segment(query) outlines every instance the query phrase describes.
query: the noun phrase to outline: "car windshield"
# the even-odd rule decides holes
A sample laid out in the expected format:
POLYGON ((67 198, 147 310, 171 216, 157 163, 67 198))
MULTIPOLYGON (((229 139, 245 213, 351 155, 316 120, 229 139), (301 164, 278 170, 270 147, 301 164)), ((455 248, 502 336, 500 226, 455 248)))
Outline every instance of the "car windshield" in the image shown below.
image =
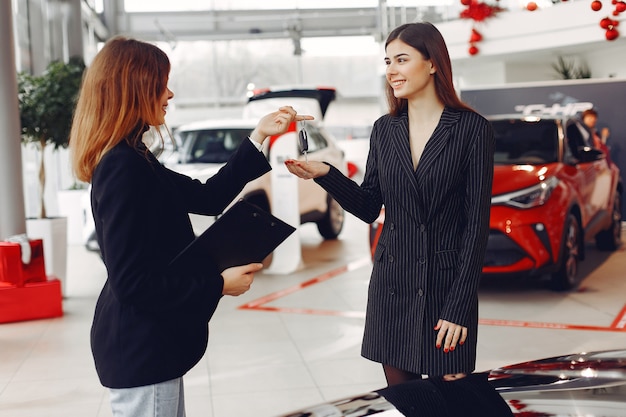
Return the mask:
POLYGON ((495 164, 544 164, 558 161, 558 135, 557 124, 552 120, 528 121, 517 119, 491 121, 494 130, 496 142, 494 158, 495 164))
POLYGON ((182 159, 183 163, 226 163, 230 157, 242 141, 250 135, 253 129, 249 128, 218 128, 216 129, 210 129, 187 131, 179 132, 179 136, 184 145, 184 149, 182 159))

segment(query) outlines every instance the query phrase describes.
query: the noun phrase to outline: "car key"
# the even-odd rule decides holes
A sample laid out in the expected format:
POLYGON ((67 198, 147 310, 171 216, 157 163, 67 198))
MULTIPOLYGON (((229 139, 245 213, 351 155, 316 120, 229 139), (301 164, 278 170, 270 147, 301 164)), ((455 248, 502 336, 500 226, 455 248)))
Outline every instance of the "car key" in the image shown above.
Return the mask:
POLYGON ((306 130, 304 128, 304 121, 301 128, 299 132, 299 144, 300 150, 305 156, 305 162, 308 163, 308 139, 306 130))

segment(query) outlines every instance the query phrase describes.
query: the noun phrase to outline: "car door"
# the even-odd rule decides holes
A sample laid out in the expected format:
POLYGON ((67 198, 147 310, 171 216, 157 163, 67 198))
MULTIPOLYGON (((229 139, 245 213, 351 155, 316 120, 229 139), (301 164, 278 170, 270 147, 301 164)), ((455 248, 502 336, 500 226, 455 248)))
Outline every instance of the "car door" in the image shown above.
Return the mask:
POLYGON ((590 133, 578 121, 569 120, 564 127, 567 144, 566 160, 572 161, 576 167, 577 173, 576 185, 580 198, 581 215, 584 229, 606 203, 601 190, 603 188, 599 179, 603 170, 601 164, 607 165, 605 160, 592 157, 595 150, 590 147, 590 133))

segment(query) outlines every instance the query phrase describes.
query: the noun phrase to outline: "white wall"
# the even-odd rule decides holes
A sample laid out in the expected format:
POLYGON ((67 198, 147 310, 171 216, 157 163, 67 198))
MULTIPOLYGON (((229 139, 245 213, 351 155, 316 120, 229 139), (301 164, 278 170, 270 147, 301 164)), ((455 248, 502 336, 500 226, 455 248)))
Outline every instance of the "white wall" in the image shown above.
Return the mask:
MULTIPOLYGON (((626 35, 623 22, 618 28, 623 33, 616 40, 606 41, 605 32, 599 25, 600 19, 610 14, 614 7, 605 1, 601 12, 592 11, 587 1, 571 1, 533 12, 523 10, 504 12, 475 25, 477 30, 483 35, 483 40, 477 44, 480 52, 472 57, 468 52, 470 32, 473 24, 471 20, 464 19, 442 23, 437 25, 447 43, 457 78, 467 85, 540 81, 555 79, 556 74, 550 65, 556 62, 558 56, 574 57, 585 61, 591 69, 593 78, 604 78, 610 76, 626 79, 626 35), (493 62, 499 62, 505 64, 499 69, 493 62)), ((611 17, 621 21, 626 15, 611 17)))

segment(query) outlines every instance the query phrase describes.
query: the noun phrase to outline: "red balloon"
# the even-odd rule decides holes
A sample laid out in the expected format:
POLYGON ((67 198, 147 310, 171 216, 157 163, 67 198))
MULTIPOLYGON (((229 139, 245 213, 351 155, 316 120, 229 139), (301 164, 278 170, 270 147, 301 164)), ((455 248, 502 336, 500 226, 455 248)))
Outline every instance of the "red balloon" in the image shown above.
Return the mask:
POLYGON ((614 28, 607 30, 605 35, 607 40, 611 41, 615 39, 619 36, 619 32, 614 28))
POLYGON ((536 3, 534 2, 529 2, 526 7, 528 11, 535 11, 538 7, 536 3))
POLYGON ((468 52, 470 55, 474 55, 478 54, 479 50, 475 45, 471 45, 468 50, 468 52))
POLYGON ((595 0, 591 2, 591 9, 595 11, 599 11, 602 7, 602 2, 598 0, 595 0))

